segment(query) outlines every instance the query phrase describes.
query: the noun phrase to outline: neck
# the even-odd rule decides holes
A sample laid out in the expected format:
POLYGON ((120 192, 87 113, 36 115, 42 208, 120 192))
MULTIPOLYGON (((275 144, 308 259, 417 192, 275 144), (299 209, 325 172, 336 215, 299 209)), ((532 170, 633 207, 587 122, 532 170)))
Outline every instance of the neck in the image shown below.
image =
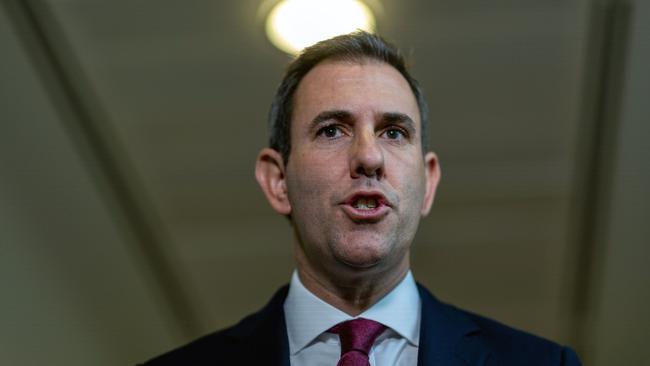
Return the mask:
POLYGON ((297 252, 297 271, 302 284, 311 292, 322 300, 351 316, 357 316, 376 303, 400 283, 408 273, 409 267, 408 254, 397 267, 390 270, 380 271, 373 269, 350 269, 326 274, 315 270, 297 252))

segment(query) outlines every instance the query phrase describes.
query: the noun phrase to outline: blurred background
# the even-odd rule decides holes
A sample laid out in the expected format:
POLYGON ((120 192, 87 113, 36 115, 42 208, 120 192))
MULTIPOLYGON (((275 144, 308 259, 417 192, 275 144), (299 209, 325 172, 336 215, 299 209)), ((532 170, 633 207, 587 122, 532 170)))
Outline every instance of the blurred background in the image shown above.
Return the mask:
MULTIPOLYGON (((271 98, 290 57, 274 47, 266 38, 260 0, 193 1, 0 0, 0 365, 128 365, 145 360, 206 333, 231 324, 262 306, 276 289, 290 279, 293 238, 288 222, 271 211, 253 177, 255 155, 266 143, 266 117, 271 98)), ((432 214, 422 222, 413 249, 413 273, 442 300, 574 347, 587 365, 650 365, 650 266, 650 126, 650 2, 627 0, 383 0, 374 2, 378 32, 404 49, 430 103, 431 145, 441 159, 443 179, 432 214)))

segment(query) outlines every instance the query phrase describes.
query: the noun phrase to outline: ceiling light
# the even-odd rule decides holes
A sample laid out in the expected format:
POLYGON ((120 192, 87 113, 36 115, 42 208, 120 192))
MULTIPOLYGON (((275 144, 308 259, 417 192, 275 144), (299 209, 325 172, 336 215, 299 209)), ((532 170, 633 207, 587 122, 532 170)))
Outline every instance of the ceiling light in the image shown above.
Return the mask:
POLYGON ((266 31, 269 38, 276 47, 292 55, 298 54, 302 49, 319 41, 360 29, 370 32, 375 31, 375 21, 372 12, 363 2, 356 0, 282 0, 270 12, 266 21, 266 31))

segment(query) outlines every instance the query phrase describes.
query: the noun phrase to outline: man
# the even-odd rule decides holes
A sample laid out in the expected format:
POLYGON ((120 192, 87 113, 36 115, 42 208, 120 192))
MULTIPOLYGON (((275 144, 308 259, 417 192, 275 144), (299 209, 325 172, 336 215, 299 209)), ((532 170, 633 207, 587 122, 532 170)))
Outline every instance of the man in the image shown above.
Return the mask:
POLYGON ((426 149, 427 108, 417 83, 409 74, 398 51, 377 36, 358 32, 324 41, 305 50, 290 66, 277 92, 270 114, 271 144, 258 155, 255 173, 261 187, 273 209, 289 219, 297 240, 294 246, 296 268, 290 285, 279 290, 267 306, 232 327, 207 336, 151 361, 146 365, 374 365, 579 365, 576 354, 569 349, 442 303, 415 282, 410 272, 409 252, 420 218, 427 215, 432 205, 441 170, 436 155, 426 149))

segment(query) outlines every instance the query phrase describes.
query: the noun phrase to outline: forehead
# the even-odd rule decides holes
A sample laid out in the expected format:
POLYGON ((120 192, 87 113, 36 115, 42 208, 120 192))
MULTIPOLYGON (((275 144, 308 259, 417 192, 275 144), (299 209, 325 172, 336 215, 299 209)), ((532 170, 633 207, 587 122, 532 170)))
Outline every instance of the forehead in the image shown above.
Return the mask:
POLYGON ((388 112, 399 112, 407 114, 419 126, 420 117, 416 99, 407 81, 395 68, 383 62, 373 60, 353 61, 327 60, 320 63, 307 73, 299 84, 294 97, 293 120, 297 122, 304 122, 314 117, 319 113, 326 110, 346 110, 356 114, 361 114, 367 112, 379 113, 388 112))

